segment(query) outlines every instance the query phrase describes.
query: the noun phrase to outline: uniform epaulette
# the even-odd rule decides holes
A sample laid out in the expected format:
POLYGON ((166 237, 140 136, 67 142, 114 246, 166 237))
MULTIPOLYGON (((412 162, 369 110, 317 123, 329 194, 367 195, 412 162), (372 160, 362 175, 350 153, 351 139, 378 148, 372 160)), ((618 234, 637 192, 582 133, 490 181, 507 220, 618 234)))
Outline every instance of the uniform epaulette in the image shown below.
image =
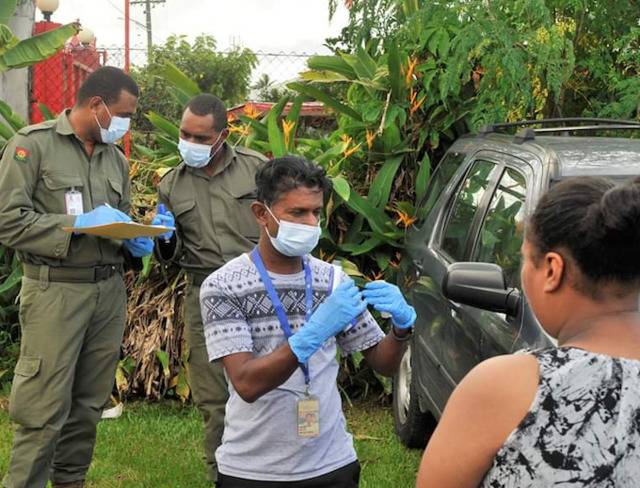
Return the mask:
POLYGON ((48 130, 56 126, 56 119, 45 121, 41 123, 24 127, 18 130, 17 133, 21 135, 28 135, 32 133, 37 131, 48 130))
POLYGON ((181 165, 177 165, 179 166, 172 167, 161 176, 159 182, 163 181, 167 176, 168 175, 175 172, 177 168, 181 165))
POLYGON ((260 160, 264 160, 268 159, 265 155, 259 152, 249 148, 242 146, 237 146, 234 148, 236 152, 244 155, 253 156, 259 158, 260 160))

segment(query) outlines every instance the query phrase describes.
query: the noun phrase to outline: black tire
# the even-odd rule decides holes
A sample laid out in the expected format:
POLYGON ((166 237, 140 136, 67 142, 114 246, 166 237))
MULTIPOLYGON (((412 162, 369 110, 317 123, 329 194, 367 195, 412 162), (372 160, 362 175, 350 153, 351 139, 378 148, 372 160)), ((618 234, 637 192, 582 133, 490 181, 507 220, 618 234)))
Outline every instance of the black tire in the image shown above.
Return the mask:
POLYGON ((419 405, 415 384, 411 376, 411 348, 408 347, 397 373, 393 379, 393 409, 395 428, 396 433, 402 444, 410 448, 424 448, 436 426, 436 421, 430 412, 422 412, 419 405))

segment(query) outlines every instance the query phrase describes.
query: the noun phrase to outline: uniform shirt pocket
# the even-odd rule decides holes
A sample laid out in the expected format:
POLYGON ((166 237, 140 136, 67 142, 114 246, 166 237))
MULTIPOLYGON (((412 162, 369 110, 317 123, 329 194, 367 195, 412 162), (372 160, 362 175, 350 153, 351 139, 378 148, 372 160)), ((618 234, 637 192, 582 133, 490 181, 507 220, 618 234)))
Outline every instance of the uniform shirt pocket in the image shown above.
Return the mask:
POLYGON ((109 204, 115 208, 119 208, 122 200, 123 190, 123 186, 121 181, 113 177, 108 177, 108 196, 109 204))
POLYGON ((196 203, 194 199, 185 199, 172 202, 172 208, 176 222, 180 229, 182 237, 191 242, 199 241, 201 236, 200 227, 205 224, 199 221, 198 214, 196 207, 196 203))
MULTIPOLYGON (((38 188, 34 195, 34 204, 35 210, 43 213, 66 214, 67 212, 65 198, 65 194, 72 190, 83 192, 83 181, 79 176, 60 173, 44 173, 42 176, 43 187, 38 188)), ((86 210, 87 202, 83 193, 83 204, 86 210)))
POLYGON ((259 239, 260 233, 260 229, 250 206, 257 200, 257 190, 252 187, 233 188, 228 190, 231 195, 232 199, 231 203, 234 219, 237 224, 237 229, 240 234, 251 241, 255 242, 259 239))

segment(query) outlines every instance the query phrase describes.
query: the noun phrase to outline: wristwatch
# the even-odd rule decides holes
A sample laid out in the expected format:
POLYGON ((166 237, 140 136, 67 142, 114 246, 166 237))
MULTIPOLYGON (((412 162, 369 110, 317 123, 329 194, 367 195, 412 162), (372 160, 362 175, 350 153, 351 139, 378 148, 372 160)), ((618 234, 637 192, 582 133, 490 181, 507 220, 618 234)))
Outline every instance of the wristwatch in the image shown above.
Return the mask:
POLYGON ((407 331, 406 335, 400 336, 396 333, 396 327, 392 326, 391 330, 391 334, 394 339, 399 342, 404 342, 410 340, 412 336, 413 330, 413 328, 403 329, 401 330, 407 331))

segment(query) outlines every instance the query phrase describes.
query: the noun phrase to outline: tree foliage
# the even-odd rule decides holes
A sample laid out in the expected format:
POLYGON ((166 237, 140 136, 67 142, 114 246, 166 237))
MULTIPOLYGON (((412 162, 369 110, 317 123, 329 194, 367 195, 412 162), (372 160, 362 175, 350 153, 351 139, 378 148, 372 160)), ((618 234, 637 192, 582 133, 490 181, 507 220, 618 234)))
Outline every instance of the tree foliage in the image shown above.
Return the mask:
POLYGON ((139 101, 139 108, 133 125, 140 130, 152 130, 144 114, 151 112, 159 113, 172 120, 180 118, 184 105, 171 94, 168 83, 163 75, 167 62, 177 67, 198 85, 200 91, 214 94, 223 100, 228 106, 244 101, 249 94, 251 73, 257 62, 255 55, 248 49, 236 47, 224 53, 218 51, 215 39, 208 35, 200 35, 191 43, 183 36, 170 36, 164 45, 153 46, 150 62, 143 67, 133 70, 132 75, 141 88, 142 96, 139 101))

